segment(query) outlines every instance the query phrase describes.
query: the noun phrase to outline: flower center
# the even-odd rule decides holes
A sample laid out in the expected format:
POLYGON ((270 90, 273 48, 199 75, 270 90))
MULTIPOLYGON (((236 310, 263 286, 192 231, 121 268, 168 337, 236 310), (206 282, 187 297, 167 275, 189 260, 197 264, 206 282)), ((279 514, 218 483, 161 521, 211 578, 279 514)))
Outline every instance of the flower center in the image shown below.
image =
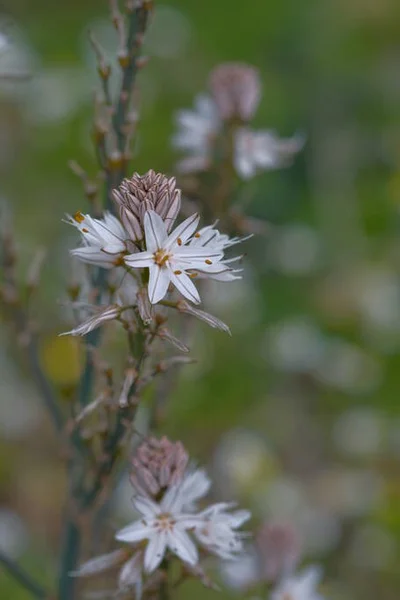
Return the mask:
POLYGON ((170 253, 169 255, 164 249, 158 249, 153 255, 154 260, 155 264, 159 265, 160 267, 164 266, 170 257, 170 253))
POLYGON ((163 513, 165 514, 160 514, 155 520, 155 526, 158 531, 164 531, 162 532, 172 531, 176 522, 170 513, 163 513))

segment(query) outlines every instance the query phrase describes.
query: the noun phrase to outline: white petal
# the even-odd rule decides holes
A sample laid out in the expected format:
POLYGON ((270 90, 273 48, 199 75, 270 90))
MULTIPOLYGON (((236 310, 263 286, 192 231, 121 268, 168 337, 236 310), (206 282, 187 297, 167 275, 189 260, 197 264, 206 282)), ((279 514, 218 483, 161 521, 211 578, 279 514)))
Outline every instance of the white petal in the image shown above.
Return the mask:
POLYGON ((153 264, 150 268, 148 290, 149 295, 149 299, 152 304, 155 304, 163 299, 167 292, 168 288, 170 282, 171 272, 168 268, 164 267, 160 267, 153 264))
POLYGON ((149 538, 153 531, 153 528, 141 521, 137 521, 122 529, 115 534, 115 540, 131 543, 137 542, 149 538))
POLYGON ((92 247, 88 246, 86 247, 78 248, 71 250, 71 254, 86 263, 105 268, 113 268, 115 261, 115 256, 107 255, 104 251, 103 253, 99 247, 92 247))
POLYGON ((194 566, 198 561, 198 553, 195 545, 186 532, 179 530, 179 528, 175 526, 172 532, 169 533, 168 538, 168 545, 173 552, 183 561, 188 563, 194 566))
POLYGON ((189 217, 178 226, 175 229, 169 236, 166 244, 166 248, 169 249, 174 246, 178 239, 178 237, 183 245, 196 230, 200 219, 199 215, 196 213, 189 217))
POLYGON ((141 513, 144 517, 150 519, 159 514, 160 510, 159 505, 146 496, 137 495, 132 498, 133 504, 137 511, 141 513))
POLYGON ((154 265, 154 260, 153 253, 145 251, 147 252, 141 252, 128 255, 124 257, 124 260, 127 265, 136 268, 149 267, 154 265))
POLYGON ((108 254, 118 254, 124 251, 126 246, 122 243, 116 242, 118 243, 110 243, 102 247, 102 251, 108 254))
POLYGON ((235 512, 230 514, 230 523, 231 527, 236 528, 240 527, 243 524, 251 518, 251 514, 250 511, 246 510, 239 510, 235 512))
POLYGON ((169 271, 170 280, 181 293, 185 297, 194 303, 198 305, 201 301, 200 297, 196 288, 189 276, 182 272, 180 275, 176 275, 171 269, 169 271))
POLYGON ((167 537, 165 533, 161 532, 153 535, 150 539, 145 552, 144 561, 144 567, 147 572, 152 572, 158 567, 162 560, 164 556, 167 544, 167 537))
POLYGON ((207 494, 209 490, 211 485, 211 481, 203 469, 199 469, 186 476, 184 480, 181 485, 182 489, 182 494, 184 495, 185 501, 184 506, 185 506, 203 497, 207 494))
POLYGON ((145 213, 144 220, 145 238, 147 251, 154 253, 159 249, 163 248, 165 241, 167 238, 167 233, 166 226, 161 217, 155 211, 149 211, 145 213))

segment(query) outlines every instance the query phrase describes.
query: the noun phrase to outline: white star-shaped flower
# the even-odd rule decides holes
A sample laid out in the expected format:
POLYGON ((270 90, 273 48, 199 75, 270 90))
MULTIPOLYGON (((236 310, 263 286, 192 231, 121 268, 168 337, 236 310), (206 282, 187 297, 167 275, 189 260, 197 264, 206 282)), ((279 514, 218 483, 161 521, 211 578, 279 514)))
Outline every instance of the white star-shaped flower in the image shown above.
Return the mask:
POLYGON ((251 515, 249 511, 245 510, 240 510, 232 512, 227 511, 232 505, 228 503, 218 503, 211 506, 199 514, 200 521, 193 532, 198 541, 210 551, 224 559, 231 560, 244 550, 242 541, 244 534, 236 531, 245 522, 250 519, 251 515))
POLYGON ((211 275, 229 269, 221 262, 223 258, 223 247, 210 245, 206 247, 188 244, 199 223, 199 216, 195 214, 188 218, 169 235, 165 224, 159 215, 152 211, 145 213, 144 222, 146 251, 125 256, 125 262, 128 266, 136 268, 149 267, 149 283, 148 287, 150 303, 154 304, 161 301, 165 296, 171 282, 186 298, 196 304, 200 303, 200 298, 197 290, 191 279, 200 272, 205 275, 211 275))
POLYGON ((181 512, 184 500, 176 486, 168 490, 159 504, 144 496, 134 496, 133 501, 134 506, 140 514, 141 518, 116 533, 117 540, 129 543, 136 543, 147 539, 148 543, 144 555, 144 567, 147 572, 153 572, 162 561, 168 548, 184 562, 194 565, 198 562, 198 555, 197 548, 187 532, 198 524, 198 516, 181 512))
POLYGON ((206 94, 201 94, 195 100, 195 104, 194 109, 187 109, 178 111, 176 115, 176 121, 179 129, 172 139, 172 143, 174 147, 187 153, 187 158, 183 159, 178 165, 178 169, 182 172, 189 172, 202 170, 207 167, 212 147, 213 140, 221 127, 221 121, 217 107, 214 101, 206 94))
POLYGON ((318 567, 312 566, 303 571, 301 574, 295 574, 284 578, 275 590, 271 592, 270 600, 323 600, 323 597, 317 593, 316 589, 319 583, 321 576, 321 571, 318 567))
POLYGON ((292 156, 301 150, 304 145, 304 141, 303 137, 298 135, 286 139, 280 138, 273 131, 265 130, 255 131, 248 128, 240 128, 236 132, 234 140, 235 155, 234 156, 234 163, 237 173, 244 179, 248 179, 254 176, 258 171, 275 169, 290 164, 290 160, 292 156))
POLYGON ((72 250, 71 254, 75 256, 84 262, 106 268, 111 268, 121 263, 122 253, 126 252, 126 241, 128 237, 126 232, 119 220, 110 213, 106 212, 103 219, 96 219, 78 212, 72 217, 68 216, 68 222, 76 227, 82 233, 83 246, 72 250))

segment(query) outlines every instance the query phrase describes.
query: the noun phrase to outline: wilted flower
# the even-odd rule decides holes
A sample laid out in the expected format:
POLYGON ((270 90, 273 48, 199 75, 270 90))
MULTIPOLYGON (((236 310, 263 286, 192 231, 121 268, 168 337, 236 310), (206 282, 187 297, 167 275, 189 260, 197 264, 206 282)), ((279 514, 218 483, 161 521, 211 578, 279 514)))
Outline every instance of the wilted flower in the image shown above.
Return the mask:
POLYGON ((127 241, 129 236, 118 219, 108 212, 105 213, 103 219, 96 219, 77 211, 73 217, 67 216, 68 222, 76 227, 81 232, 82 236, 83 246, 72 250, 71 254, 75 256, 84 262, 94 265, 110 269, 121 264, 123 254, 127 252, 127 241))
POLYGON ((294 154, 300 151, 304 144, 303 138, 299 136, 285 139, 279 138, 274 132, 266 130, 255 131, 247 128, 240 128, 235 132, 234 149, 234 162, 237 173, 244 179, 248 179, 254 176, 258 171, 275 169, 289 164, 294 154))
POLYGON ((228 120, 237 118, 243 121, 247 121, 251 119, 255 112, 259 103, 260 97, 260 83, 258 71, 252 66, 241 63, 226 63, 218 66, 211 72, 210 79, 210 87, 220 115, 223 120, 228 120))
POLYGON ((150 210, 156 212, 165 223, 167 231, 170 231, 179 212, 181 204, 181 191, 176 188, 176 181, 174 177, 169 178, 150 169, 145 175, 141 176, 135 172, 130 179, 124 179, 118 188, 112 191, 118 209, 121 221, 129 235, 131 240, 136 241, 143 239, 144 234, 143 221, 145 213, 150 210))
POLYGON ((88 577, 97 575, 108 571, 112 569, 119 568, 118 582, 118 592, 123 594, 134 591, 136 599, 141 598, 142 584, 143 558, 143 553, 139 551, 135 551, 124 549, 119 549, 110 553, 102 555, 90 560, 83 564, 75 571, 70 573, 70 576, 79 577, 88 577))
POLYGON ((207 167, 213 142, 221 126, 221 121, 219 116, 217 107, 211 98, 206 95, 199 95, 195 100, 195 106, 193 110, 182 110, 177 112, 176 119, 178 127, 178 131, 172 139, 173 146, 177 149, 186 152, 188 156, 178 164, 178 170, 182 172, 191 172, 203 170, 207 167))
POLYGON ((199 216, 195 214, 188 218, 169 235, 162 219, 154 211, 150 211, 145 214, 144 220, 146 251, 125 256, 125 262, 128 266, 136 268, 149 268, 149 299, 152 304, 159 302, 164 298, 171 283, 188 299, 196 304, 200 302, 200 297, 191 279, 200 274, 209 277, 216 278, 225 274, 224 280, 228 280, 225 275, 232 270, 223 260, 223 251, 224 243, 218 240, 204 245, 191 243, 192 236, 201 238, 201 234, 195 234, 199 221, 199 216))
POLYGON ((309 567, 300 574, 296 574, 288 576, 282 580, 278 586, 271 592, 270 600, 323 600, 323 597, 317 593, 316 589, 319 583, 321 576, 321 570, 317 567, 309 567))
POLYGON ((118 319, 126 324, 134 322, 135 316, 132 314, 133 308, 137 303, 139 305, 138 299, 140 290, 137 282, 134 277, 125 274, 121 285, 116 294, 114 303, 109 305, 100 307, 96 306, 90 307, 94 313, 77 326, 71 330, 60 335, 72 335, 74 336, 85 335, 107 322, 118 319))

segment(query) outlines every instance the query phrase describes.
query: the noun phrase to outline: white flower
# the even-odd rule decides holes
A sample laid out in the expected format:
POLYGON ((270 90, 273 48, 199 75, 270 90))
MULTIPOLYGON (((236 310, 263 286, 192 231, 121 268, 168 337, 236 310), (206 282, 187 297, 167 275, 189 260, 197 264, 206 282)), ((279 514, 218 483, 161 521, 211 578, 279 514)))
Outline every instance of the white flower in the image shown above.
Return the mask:
POLYGON ((188 244, 199 223, 199 216, 195 214, 188 218, 169 235, 165 224, 159 215, 152 211, 145 213, 144 222, 146 251, 125 256, 125 262, 128 266, 138 268, 149 267, 149 298, 152 305, 164 299, 170 282, 188 299, 196 304, 200 303, 200 298, 191 278, 201 273, 207 276, 214 276, 230 270, 222 261, 223 257, 223 248, 221 244, 204 246, 188 244))
POLYGON ((321 572, 319 568, 315 567, 309 567, 300 574, 288 576, 282 580, 275 590, 271 592, 270 600, 323 600, 323 597, 317 593, 316 588, 318 586, 321 576, 321 572))
POLYGON ((147 539, 148 543, 144 555, 144 567, 147 572, 152 572, 159 566, 168 548, 173 552, 184 562, 194 566, 198 561, 198 554, 196 546, 186 531, 193 528, 198 522, 198 517, 194 515, 181 513, 184 499, 175 485, 167 491, 159 504, 153 502, 150 498, 142 496, 134 496, 133 502, 136 509, 142 517, 115 534, 117 540, 129 543, 136 543, 147 539))
POLYGON ((200 514, 201 521, 194 530, 194 534, 201 544, 210 551, 227 560, 232 560, 243 551, 243 533, 238 533, 236 530, 251 517, 250 511, 240 510, 230 513, 226 510, 233 505, 226 503, 219 503, 211 506, 200 514))
MULTIPOLYGON (((241 238, 239 237, 230 238, 227 234, 222 234, 213 226, 207 226, 199 230, 189 243, 190 246, 194 246, 212 249, 223 253, 228 248, 242 242, 252 237, 252 234, 241 238)), ((207 278, 214 279, 220 281, 231 281, 241 278, 240 274, 243 269, 232 269, 229 265, 241 259, 241 255, 233 258, 221 260, 214 268, 207 271, 207 278)), ((202 277, 201 272, 198 277, 202 277)))
POLYGON ((209 157, 213 139, 220 128, 221 122, 216 104, 210 97, 204 94, 198 96, 195 100, 195 106, 194 110, 182 110, 177 112, 176 116, 176 120, 178 127, 178 131, 172 139, 172 143, 175 148, 187 152, 189 157, 183 160, 179 165, 179 170, 187 172, 189 171, 200 170, 206 167, 209 157))
POLYGON ((110 213, 106 212, 103 219, 96 219, 78 212, 72 217, 68 215, 68 222, 78 228, 82 235, 83 246, 72 250, 71 254, 77 257, 84 262, 106 268, 111 268, 121 263, 121 259, 122 253, 126 252, 126 241, 128 237, 126 232, 119 220, 110 213))
POLYGON ((286 139, 279 138, 273 131, 264 130, 256 131, 246 128, 241 128, 236 131, 234 142, 235 151, 234 160, 234 164, 237 172, 242 178, 247 179, 252 178, 259 170, 268 170, 278 168, 287 164, 293 154, 297 153, 304 146, 304 139, 300 136, 296 136, 286 139))

